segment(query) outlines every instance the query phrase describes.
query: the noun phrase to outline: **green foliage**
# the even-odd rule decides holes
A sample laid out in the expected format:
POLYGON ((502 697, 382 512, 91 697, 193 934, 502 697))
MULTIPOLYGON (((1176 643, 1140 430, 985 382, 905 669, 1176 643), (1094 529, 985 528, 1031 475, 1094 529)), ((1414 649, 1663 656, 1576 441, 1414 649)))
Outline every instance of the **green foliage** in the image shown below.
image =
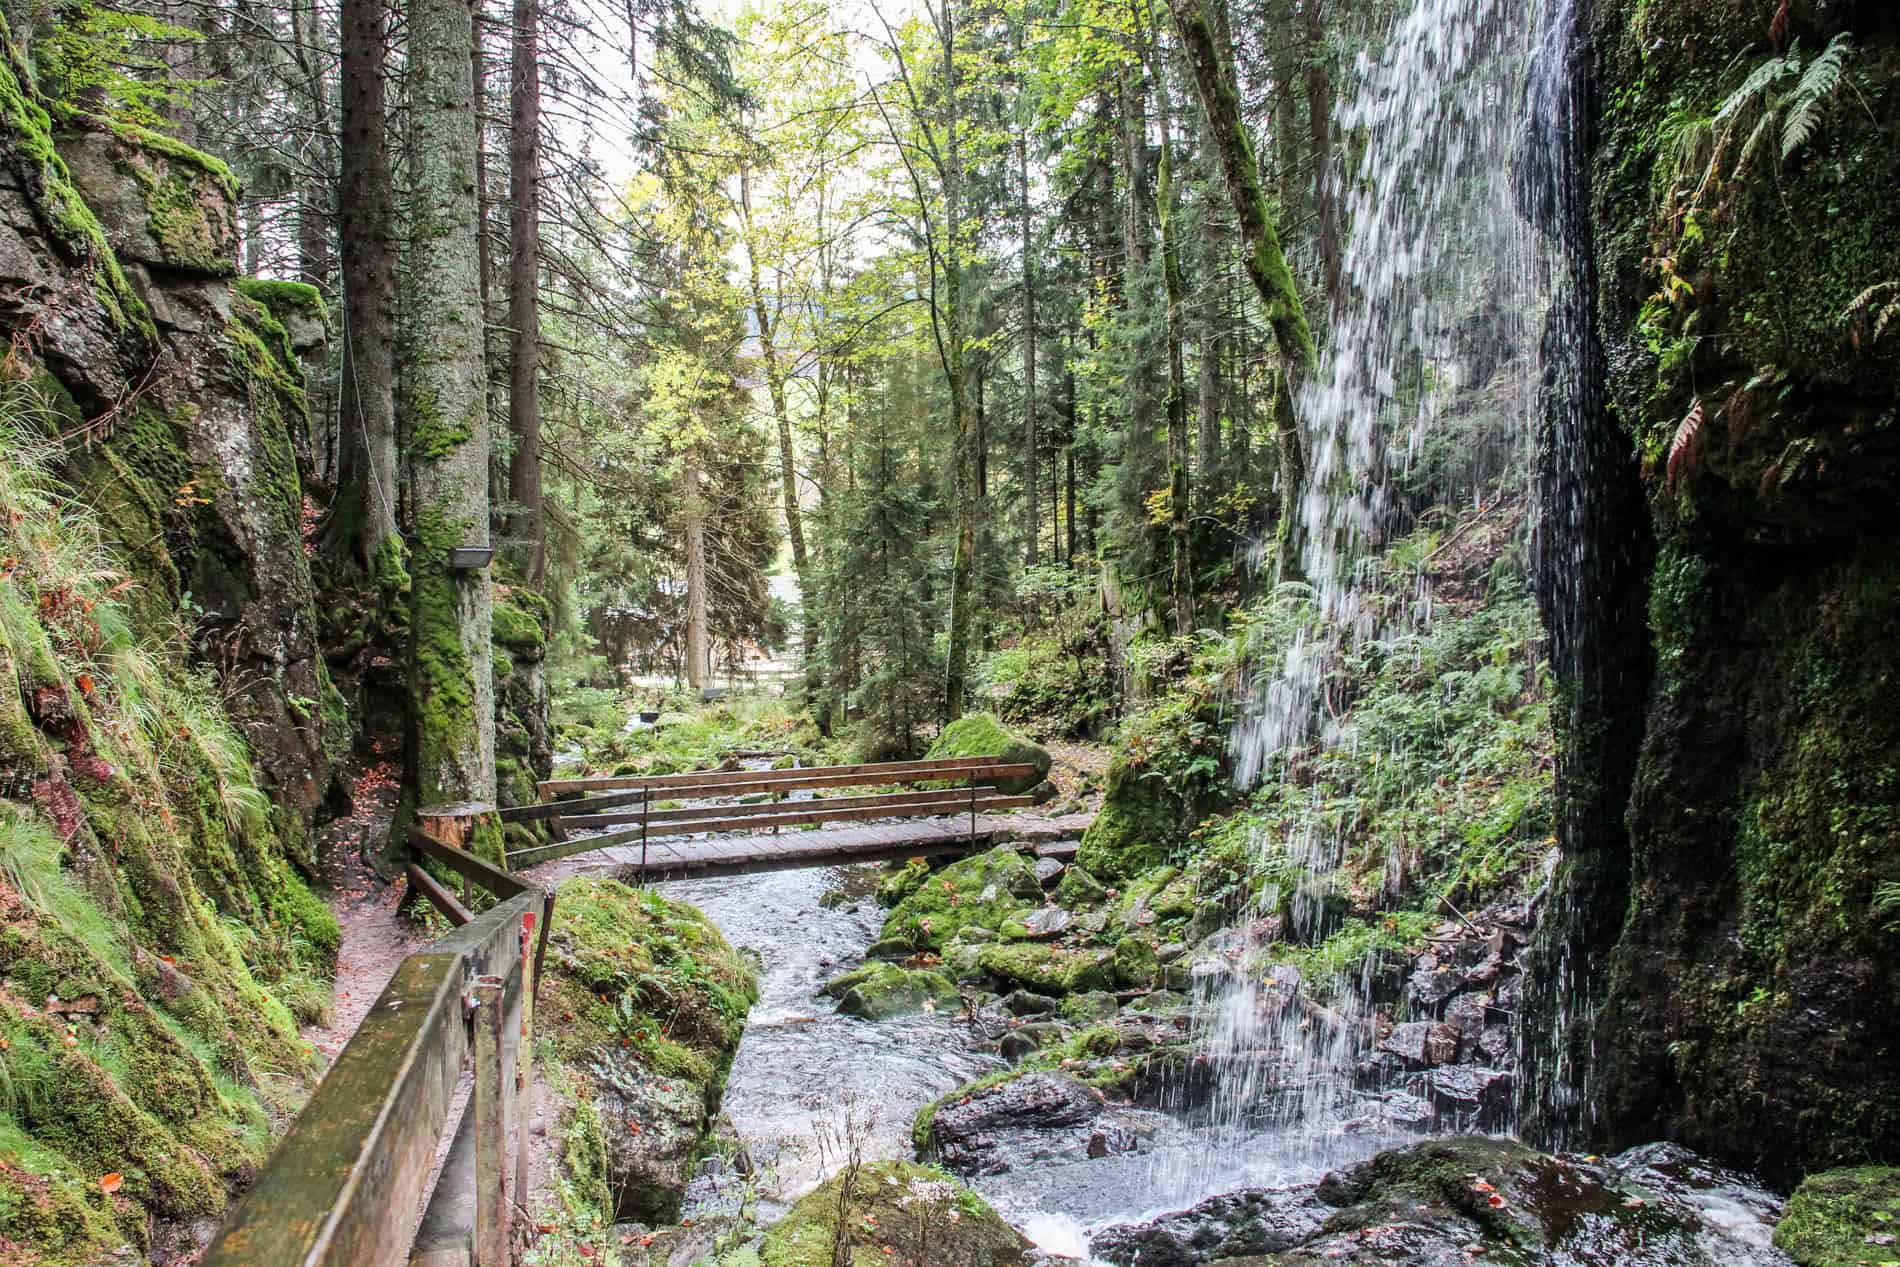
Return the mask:
POLYGON ((1790 1198, 1783 1217, 1774 1232, 1774 1244, 1802 1267, 1886 1267, 1900 1259, 1896 1238, 1900 1236, 1900 1169, 1864 1167, 1828 1171, 1805 1178, 1790 1198))
POLYGON ((86 1, 62 11, 60 18, 34 46, 37 68, 51 97, 67 104, 104 105, 104 113, 134 125, 157 129, 189 102, 197 83, 175 77, 163 54, 166 46, 203 41, 203 36, 194 30, 162 21, 148 13, 86 1))

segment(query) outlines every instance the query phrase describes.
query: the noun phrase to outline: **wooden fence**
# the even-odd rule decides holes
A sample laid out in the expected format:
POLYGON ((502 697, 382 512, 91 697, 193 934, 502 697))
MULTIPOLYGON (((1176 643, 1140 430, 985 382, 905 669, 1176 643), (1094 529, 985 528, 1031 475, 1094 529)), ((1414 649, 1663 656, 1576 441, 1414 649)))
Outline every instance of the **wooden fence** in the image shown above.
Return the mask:
POLYGON ((454 932, 404 960, 245 1196, 237 1204, 202 1262, 205 1267, 504 1267, 512 1260, 514 1194, 527 1191, 527 1113, 516 1113, 516 1097, 531 1084, 533 1005, 555 899, 461 849, 416 832, 413 847, 494 897, 497 905, 478 916, 418 867, 410 868, 418 890, 458 926, 454 932), (438 1177, 434 1172, 465 1068, 473 1067, 472 1090, 438 1177))

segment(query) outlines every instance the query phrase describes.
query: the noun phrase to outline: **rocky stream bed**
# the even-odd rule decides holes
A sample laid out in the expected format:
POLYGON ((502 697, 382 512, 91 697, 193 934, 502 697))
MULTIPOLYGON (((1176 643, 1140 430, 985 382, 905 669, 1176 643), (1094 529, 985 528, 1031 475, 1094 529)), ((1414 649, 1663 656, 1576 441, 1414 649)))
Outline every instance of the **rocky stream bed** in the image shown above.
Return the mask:
POLYGON ((970 882, 940 954, 892 941, 916 907, 900 898, 920 882, 868 868, 780 873, 664 885, 665 896, 698 907, 757 964, 760 988, 724 1092, 727 1146, 702 1164, 682 1207, 691 1234, 672 1244, 668 1262, 804 1264, 816 1250, 797 1248, 806 1195, 858 1158, 887 1185, 928 1183, 875 1165, 918 1157, 960 1177, 1020 1235, 1013 1244, 887 1252, 945 1264, 1085 1262, 1146 1267, 1263 1264, 1548 1264, 1552 1267, 1786 1267, 1770 1238, 1780 1201, 1745 1178, 1661 1144, 1610 1158, 1544 1156, 1499 1133, 1511 1125, 1513 1046, 1509 1021, 1532 912, 1522 907, 1460 915, 1392 980, 1370 981, 1363 1011, 1309 995, 1291 964, 1258 971, 1247 929, 1202 929, 1195 918, 1156 918, 1167 889, 1072 903, 1087 878, 1023 845, 928 874, 930 884, 970 882), (1144 931, 1159 923, 1184 934, 1142 953, 1103 945, 1118 923, 1144 931), (1270 1050, 1224 1055, 1238 1009, 1249 1013, 1245 1044, 1270 1050), (999 935, 993 910, 1000 901, 1018 927, 999 935), (1056 943, 1083 920, 1094 932, 1056 943))

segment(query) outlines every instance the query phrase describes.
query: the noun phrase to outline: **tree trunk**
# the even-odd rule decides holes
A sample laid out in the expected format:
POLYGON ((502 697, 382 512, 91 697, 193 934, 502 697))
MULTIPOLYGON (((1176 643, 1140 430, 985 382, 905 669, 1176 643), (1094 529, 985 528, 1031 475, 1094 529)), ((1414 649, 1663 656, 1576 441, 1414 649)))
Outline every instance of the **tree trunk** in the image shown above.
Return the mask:
POLYGON ((706 512, 702 474, 696 450, 688 450, 683 480, 685 491, 682 512, 686 567, 686 627, 685 670, 688 684, 697 691, 707 684, 710 644, 708 618, 705 526, 706 512))
POLYGON ((417 805, 492 800, 495 789, 490 580, 486 569, 452 569, 450 553, 454 547, 486 545, 489 531, 489 428, 484 361, 476 192, 470 180, 476 164, 477 122, 472 66, 473 16, 468 0, 409 0, 409 69, 412 163, 411 270, 418 283, 408 297, 407 426, 416 520, 411 564, 410 757, 417 805))
POLYGON ((1166 334, 1168 369, 1165 408, 1169 478, 1170 601, 1173 624, 1177 635, 1192 632, 1195 617, 1189 529, 1190 525, 1189 444, 1185 397, 1183 290, 1176 219, 1171 105, 1166 65, 1151 42, 1150 50, 1161 144, 1156 197, 1157 220, 1160 227, 1166 309, 1166 334))
POLYGON ((317 171, 303 175, 297 189, 297 237, 300 280, 322 289, 329 280, 330 265, 329 232, 332 155, 327 84, 320 65, 321 37, 314 6, 296 4, 291 6, 295 58, 307 97, 311 135, 316 139, 311 156, 317 171))
POLYGON ((1342 298, 1342 237, 1337 197, 1332 176, 1333 148, 1331 121, 1333 86, 1325 52, 1326 38, 1322 8, 1323 0, 1302 0, 1307 45, 1305 78, 1312 150, 1311 163, 1318 243, 1329 307, 1336 307, 1342 298))
POLYGON ((976 427, 969 400, 962 305, 963 263, 960 73, 957 64, 954 0, 944 0, 940 28, 947 128, 944 181, 945 221, 945 292, 946 366, 957 433, 953 485, 956 519, 944 705, 946 723, 962 716, 966 703, 977 541, 977 499, 975 489, 976 427))
MULTIPOLYGON (((776 341, 780 318, 769 308, 762 280, 751 208, 749 166, 741 165, 739 176, 741 230, 746 257, 748 285, 777 433, 782 506, 799 591, 801 611, 801 641, 808 699, 815 699, 820 680, 817 675, 818 599, 811 570, 798 489, 795 440, 786 387, 786 373, 776 341)), ((819 366, 821 416, 825 391, 822 381, 825 367, 819 366)))
POLYGON ((392 236, 394 207, 386 122, 387 0, 343 0, 341 7, 341 80, 342 144, 338 210, 344 324, 339 399, 339 438, 335 493, 323 536, 324 553, 333 560, 347 560, 367 574, 393 578, 398 569, 378 567, 379 561, 401 563, 401 542, 397 526, 398 452, 395 413, 395 250, 392 236))
MULTIPOLYGON (((1022 116, 1015 139, 1019 184, 1019 214, 1023 294, 1023 452, 1025 497, 1024 520, 1026 527, 1025 560, 1028 567, 1038 565, 1038 463, 1036 353, 1036 283, 1027 155, 1028 113, 1018 105, 1022 116)), ((1024 59, 1024 30, 1020 22, 1017 29, 1017 58, 1024 59)), ((1024 64, 1022 85, 1027 83, 1027 68, 1024 64)), ((1059 552, 1059 541, 1051 547, 1059 552)))
POLYGON ((1305 475, 1305 463, 1291 400, 1295 382, 1313 368, 1315 357, 1311 334, 1301 301, 1279 244, 1250 132, 1243 121, 1229 51, 1220 47, 1201 0, 1169 0, 1195 75, 1196 84, 1240 226, 1246 270, 1265 306, 1283 367, 1274 412, 1281 481, 1279 534, 1282 566, 1291 566, 1290 540, 1305 475))
POLYGON ((542 586, 546 571, 546 542, 542 502, 539 303, 540 151, 539 0, 513 0, 511 127, 509 151, 511 208, 509 286, 510 368, 509 423, 514 445, 509 467, 508 498, 515 508, 508 534, 519 543, 523 576, 532 587, 542 586))

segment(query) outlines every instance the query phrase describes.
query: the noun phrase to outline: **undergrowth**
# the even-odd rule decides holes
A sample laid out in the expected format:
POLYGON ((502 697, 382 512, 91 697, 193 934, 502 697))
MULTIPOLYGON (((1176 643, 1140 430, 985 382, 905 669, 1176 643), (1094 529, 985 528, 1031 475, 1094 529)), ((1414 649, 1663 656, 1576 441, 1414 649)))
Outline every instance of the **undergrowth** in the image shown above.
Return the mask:
POLYGON ((326 1010, 338 929, 327 908, 288 863, 276 816, 212 680, 188 664, 189 646, 177 622, 134 624, 127 602, 131 585, 117 570, 92 509, 69 496, 52 473, 60 453, 48 439, 51 410, 23 383, 0 384, 0 1245, 23 1246, 46 1264, 90 1262, 149 1236, 153 1218, 202 1218, 219 1212, 232 1186, 262 1161, 272 1132, 306 1091, 315 1063, 296 1026, 326 1010))

